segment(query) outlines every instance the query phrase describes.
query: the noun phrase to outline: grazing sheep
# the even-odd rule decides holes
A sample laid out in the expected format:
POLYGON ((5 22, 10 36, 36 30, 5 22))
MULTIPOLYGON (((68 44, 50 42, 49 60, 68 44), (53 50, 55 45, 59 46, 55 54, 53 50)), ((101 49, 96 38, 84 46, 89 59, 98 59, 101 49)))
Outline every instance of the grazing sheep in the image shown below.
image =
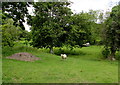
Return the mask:
POLYGON ((117 59, 113 58, 111 59, 114 61, 117 59))
POLYGON ((90 46, 90 43, 87 43, 85 44, 82 45, 86 47, 90 46))
POLYGON ((61 54, 62 59, 66 59, 67 57, 67 55, 65 54, 61 54))

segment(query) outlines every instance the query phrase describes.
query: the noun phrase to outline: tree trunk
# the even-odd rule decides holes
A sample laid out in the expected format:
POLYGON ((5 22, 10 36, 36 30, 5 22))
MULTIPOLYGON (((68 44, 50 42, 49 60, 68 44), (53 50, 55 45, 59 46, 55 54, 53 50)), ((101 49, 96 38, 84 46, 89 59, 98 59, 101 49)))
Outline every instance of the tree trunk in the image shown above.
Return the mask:
POLYGON ((54 54, 53 47, 50 47, 50 53, 53 54, 54 54))
POLYGON ((115 55, 116 51, 115 47, 111 47, 111 53, 109 57, 108 58, 108 59, 113 60, 115 60, 115 55))

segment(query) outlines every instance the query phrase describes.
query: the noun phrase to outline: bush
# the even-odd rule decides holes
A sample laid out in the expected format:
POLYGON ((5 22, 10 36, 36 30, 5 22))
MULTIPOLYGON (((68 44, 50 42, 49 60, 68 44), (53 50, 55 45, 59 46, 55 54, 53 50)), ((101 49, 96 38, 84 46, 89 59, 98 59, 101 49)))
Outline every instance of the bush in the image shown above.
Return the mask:
POLYGON ((120 51, 117 51, 116 54, 115 59, 120 60, 120 51))
POLYGON ((102 52, 103 57, 106 58, 109 56, 110 52, 111 51, 107 48, 104 48, 104 50, 102 52))

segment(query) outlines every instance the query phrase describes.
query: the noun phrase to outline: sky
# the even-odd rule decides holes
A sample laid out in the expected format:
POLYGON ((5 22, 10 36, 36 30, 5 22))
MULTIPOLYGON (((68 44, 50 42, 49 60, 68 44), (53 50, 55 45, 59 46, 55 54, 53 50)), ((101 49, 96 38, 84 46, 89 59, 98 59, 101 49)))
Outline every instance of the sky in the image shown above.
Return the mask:
POLYGON ((120 1, 120 0, 69 0, 73 2, 73 3, 70 8, 71 8, 74 13, 78 13, 82 11, 82 10, 88 12, 90 9, 95 10, 100 10, 107 11, 109 9, 110 11, 112 7, 116 5, 116 2, 120 1))
MULTIPOLYGON (((114 7, 117 3, 118 2, 120 1, 120 0, 68 0, 74 3, 71 4, 71 7, 70 7, 73 12, 74 13, 78 13, 82 11, 87 12, 91 9, 94 10, 101 10, 105 12, 107 11, 111 11, 112 7, 114 7)), ((27 25, 25 21, 24 25, 26 29, 26 30, 31 31, 29 30, 30 26, 27 25)), ((33 9, 32 7, 31 7, 29 8, 28 9, 30 14, 34 14, 32 13, 33 9)))

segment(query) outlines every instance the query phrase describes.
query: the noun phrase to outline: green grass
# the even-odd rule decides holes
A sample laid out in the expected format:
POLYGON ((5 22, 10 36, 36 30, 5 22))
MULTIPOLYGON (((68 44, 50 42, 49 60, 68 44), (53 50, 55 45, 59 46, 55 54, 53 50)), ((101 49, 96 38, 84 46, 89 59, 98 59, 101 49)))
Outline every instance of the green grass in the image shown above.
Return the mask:
POLYGON ((7 48, 3 49, 3 73, 2 78, 3 76, 3 82, 8 83, 117 83, 118 81, 118 61, 113 61, 103 60, 101 54, 102 46, 89 46, 91 47, 76 48, 72 51, 71 51, 66 48, 62 48, 65 50, 63 51, 62 49, 62 51, 57 48, 54 48, 55 54, 49 54, 48 51, 50 50, 46 49, 40 49, 38 50, 31 47, 19 47, 11 48, 13 49, 7 48), (7 59, 4 57, 12 55, 13 53, 17 53, 18 52, 27 52, 31 53, 36 56, 41 58, 41 60, 33 62, 28 62, 13 60, 7 59), (68 58, 65 60, 61 60, 61 58, 59 55, 61 52, 64 53, 68 54, 68 58))

